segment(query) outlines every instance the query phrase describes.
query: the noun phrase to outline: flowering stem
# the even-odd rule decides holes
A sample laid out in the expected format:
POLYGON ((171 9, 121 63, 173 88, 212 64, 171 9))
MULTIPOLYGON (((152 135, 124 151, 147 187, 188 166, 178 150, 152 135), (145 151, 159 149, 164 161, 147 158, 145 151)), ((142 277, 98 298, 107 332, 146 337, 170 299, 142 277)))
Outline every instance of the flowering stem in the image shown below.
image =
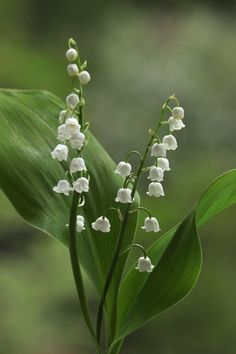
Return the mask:
POLYGON ((102 353, 99 345, 97 342, 94 330, 90 319, 84 285, 77 251, 76 232, 77 209, 79 200, 79 195, 76 191, 73 194, 72 204, 70 213, 69 228, 69 247, 71 263, 74 279, 79 299, 83 315, 89 331, 94 341, 94 344, 96 348, 98 353, 102 353))
MULTIPOLYGON (((112 279, 118 263, 121 250, 123 242, 128 220, 130 208, 131 208, 131 204, 128 204, 126 208, 125 214, 121 223, 120 229, 115 251, 113 257, 109 271, 106 279, 102 296, 100 301, 97 318, 97 333, 96 331, 98 343, 100 343, 100 338, 101 330, 103 315, 103 309, 105 302, 106 296, 110 287, 112 279)), ((174 96, 170 96, 164 104, 161 110, 160 118, 154 131, 154 134, 152 134, 140 161, 139 167, 137 173, 136 178, 133 185, 131 196, 132 200, 134 198, 137 188, 140 176, 149 150, 153 142, 163 119, 164 114, 170 100, 174 99, 174 96)), ((115 332, 116 322, 117 300, 117 291, 114 306, 114 314, 112 324, 112 334, 111 339, 113 339, 115 332)))

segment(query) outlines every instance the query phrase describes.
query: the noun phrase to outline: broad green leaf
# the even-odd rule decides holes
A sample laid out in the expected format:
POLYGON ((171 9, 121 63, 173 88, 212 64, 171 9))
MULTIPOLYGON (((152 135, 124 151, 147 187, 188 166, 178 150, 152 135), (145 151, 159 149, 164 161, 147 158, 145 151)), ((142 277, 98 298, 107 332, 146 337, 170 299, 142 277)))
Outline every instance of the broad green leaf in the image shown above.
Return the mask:
MULTIPOLYGON (((1 133, 0 154, 0 186, 21 216, 30 224, 52 237, 67 245, 68 229, 65 225, 68 223, 71 198, 54 193, 51 188, 61 179, 65 177, 65 172, 68 168, 67 163, 61 164, 51 158, 51 151, 58 143, 57 138, 58 114, 64 107, 63 103, 53 95, 44 91, 0 90, 0 129, 1 133)), ((88 144, 84 150, 83 156, 91 177, 90 184, 90 190, 86 198, 86 203, 81 212, 84 214, 86 222, 86 230, 78 235, 78 251, 83 265, 99 292, 102 291, 104 283, 115 247, 119 225, 117 214, 109 210, 109 216, 112 226, 112 233, 106 234, 95 232, 91 227, 91 222, 103 214, 105 209, 115 205, 114 198, 123 181, 121 177, 114 175, 115 164, 91 133, 87 133, 88 144)), ((135 232, 137 217, 135 212, 130 219, 125 237, 125 245, 131 243, 135 232)), ((114 283, 110 293, 111 298, 116 291, 114 283)), ((117 276, 121 274, 122 265, 120 262, 117 272, 117 276)), ((136 194, 135 208, 138 202, 138 198, 136 194)))
MULTIPOLYGON (((209 185, 200 198, 196 206, 196 223, 198 227, 205 223, 208 219, 221 212, 225 209, 236 203, 236 170, 232 170, 220 176, 209 185)), ((120 321, 124 324, 127 322, 126 315, 138 296, 142 291, 144 287, 148 289, 149 274, 141 275, 132 267, 122 283, 119 293, 119 313, 120 321)), ((152 244, 148 251, 148 253, 153 262, 156 264, 162 259, 162 256, 168 248, 169 244, 171 243, 177 229, 178 225, 177 225, 152 244)), ((153 316, 158 314, 160 311, 153 308, 153 316)), ((140 320, 139 326, 146 322, 146 316, 144 316, 142 324, 140 320)), ((127 331, 129 333, 136 329, 130 327, 127 331)), ((159 286, 157 281, 156 286, 156 292, 159 291, 159 286)), ((130 313, 127 317, 131 321, 132 321, 130 313)), ((150 301, 147 298, 146 302, 150 301)), ((166 308, 169 307, 168 303, 166 308)))
MULTIPOLYGON (((201 248, 196 228, 195 219, 195 213, 191 212, 187 218, 180 224, 171 240, 164 251, 162 246, 162 255, 159 261, 153 271, 147 278, 145 284, 137 297, 133 297, 133 302, 128 309, 120 304, 118 322, 118 330, 117 339, 122 338, 148 321, 164 310, 175 304, 185 296, 194 286, 198 277, 201 267, 202 259, 201 248)), ((139 274, 140 278, 146 278, 146 274, 139 274)), ((130 290, 126 287, 126 291, 130 290)), ((129 287, 132 288, 132 283, 129 287)))

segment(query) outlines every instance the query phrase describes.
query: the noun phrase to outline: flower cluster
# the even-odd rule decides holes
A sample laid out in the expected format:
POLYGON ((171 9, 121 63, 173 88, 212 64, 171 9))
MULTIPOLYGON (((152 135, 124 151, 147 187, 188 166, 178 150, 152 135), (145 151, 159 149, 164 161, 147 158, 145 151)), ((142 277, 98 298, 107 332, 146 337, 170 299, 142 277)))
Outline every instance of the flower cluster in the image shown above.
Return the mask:
MULTIPOLYGON (((66 53, 66 57, 69 62, 67 69, 69 76, 73 76, 73 81, 74 87, 72 92, 66 97, 65 109, 59 113, 59 122, 57 138, 60 142, 53 150, 51 153, 52 158, 61 162, 65 161, 69 163, 69 168, 64 179, 59 180, 56 186, 52 187, 54 192, 63 194, 67 196, 73 191, 79 193, 82 201, 83 193, 89 192, 89 176, 85 162, 81 155, 86 142, 85 129, 86 131, 86 125, 83 120, 83 108, 85 101, 82 95, 82 85, 87 84, 90 80, 90 76, 88 72, 84 70, 87 64, 86 62, 81 65, 79 54, 76 42, 72 38, 69 41, 69 48, 66 53), (76 88, 74 82, 77 77, 78 88, 76 88)), ((81 233, 84 229, 84 219, 82 215, 78 215, 77 220, 77 231, 81 233)))
MULTIPOLYGON (((149 171, 148 179, 150 180, 147 193, 148 196, 157 198, 165 195, 162 183, 164 179, 164 175, 166 171, 170 171, 170 165, 167 156, 167 151, 174 150, 178 147, 177 141, 173 134, 174 130, 179 130, 185 127, 183 122, 184 114, 184 108, 177 106, 172 109, 166 105, 165 108, 172 112, 171 116, 166 122, 161 119, 159 126, 168 126, 168 134, 164 135, 161 140, 157 134, 158 128, 154 133, 151 129, 150 134, 152 137, 147 149, 150 150, 151 157, 155 159, 153 165, 142 169, 142 171, 149 171)), ((115 201, 121 203, 133 203, 133 190, 128 187, 129 183, 134 184, 135 179, 139 178, 138 174, 132 172, 132 167, 128 160, 119 162, 114 172, 119 175, 125 178, 124 186, 118 190, 115 201)), ((145 208, 139 207, 136 211, 143 210, 149 214, 145 219, 142 228, 147 232, 159 232, 160 228, 158 220, 151 215, 150 211, 145 208)), ((142 272, 151 272, 154 267, 151 263, 150 259, 144 253, 144 256, 139 258, 136 269, 142 272)), ((129 154, 128 157, 133 153, 137 153, 140 158, 140 163, 143 164, 146 157, 142 157, 138 152, 134 151, 129 154)), ((178 102, 176 98, 172 96, 170 99, 174 99, 178 102)))
MULTIPOLYGON (((158 129, 154 132, 150 130, 151 139, 147 151, 150 151, 151 157, 155 159, 154 164, 148 167, 141 168, 141 172, 145 171, 149 172, 148 178, 150 181, 148 188, 147 195, 151 197, 159 197, 165 195, 162 184, 165 172, 170 170, 169 160, 167 158, 167 152, 171 150, 175 150, 178 146, 176 139, 173 134, 173 131, 183 129, 185 126, 182 120, 184 117, 184 111, 182 107, 177 106, 172 109, 166 105, 166 107, 171 111, 172 115, 167 121, 160 121, 160 126, 168 126, 168 134, 163 136, 162 141, 157 134, 158 129)), ((127 159, 118 163, 114 173, 124 178, 123 186, 118 190, 114 201, 121 204, 126 204, 131 205, 134 200, 135 189, 134 186, 135 182, 139 177, 140 172, 132 172, 132 167, 128 160, 130 156, 134 153, 138 155, 140 159, 140 166, 144 164, 146 156, 141 156, 137 151, 133 151, 128 154, 127 159), (133 187, 129 187, 130 183, 133 187)), ((148 232, 159 232, 160 228, 158 220, 154 217, 153 217, 148 209, 139 206, 136 210, 130 212, 140 211, 142 210, 148 213, 148 217, 145 218, 142 229, 148 232)), ((142 272, 151 272, 154 267, 151 263, 151 260, 147 257, 144 249, 140 245, 134 244, 128 247, 129 250, 133 245, 143 249, 144 256, 139 258, 136 269, 142 272)), ((101 215, 92 225, 93 229, 97 231, 106 232, 110 232, 110 221, 105 217, 101 215)), ((171 98, 178 102, 176 98, 172 96, 171 98)))

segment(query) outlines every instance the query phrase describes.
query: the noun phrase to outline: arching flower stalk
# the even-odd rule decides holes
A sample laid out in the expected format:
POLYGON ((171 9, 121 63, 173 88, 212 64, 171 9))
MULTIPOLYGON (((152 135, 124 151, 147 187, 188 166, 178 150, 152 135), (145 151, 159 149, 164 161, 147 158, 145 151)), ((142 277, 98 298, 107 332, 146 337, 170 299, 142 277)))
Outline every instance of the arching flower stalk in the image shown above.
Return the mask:
MULTIPOLYGON (((171 95, 164 104, 161 110, 160 117, 155 129, 149 129, 150 138, 143 154, 141 154, 137 151, 132 151, 128 153, 126 161, 119 162, 114 173, 121 175, 124 179, 123 187, 118 190, 115 200, 118 203, 127 204, 121 223, 120 232, 118 238, 111 265, 106 280, 98 311, 97 320, 97 338, 100 343, 100 337, 104 306, 107 294, 118 263, 122 245, 128 221, 129 214, 134 212, 131 208, 141 175, 148 171, 149 175, 148 177, 151 181, 148 186, 147 194, 151 197, 159 197, 165 195, 163 187, 161 183, 164 178, 164 172, 170 170, 169 161, 166 156, 169 150, 174 150, 178 147, 176 139, 173 134, 173 130, 179 130, 184 127, 182 120, 184 117, 184 112, 183 108, 179 106, 179 102, 175 96, 171 95), (132 154, 138 155, 139 160, 139 164, 136 172, 134 172, 132 166, 128 161, 132 154), (154 164, 151 166, 145 166, 146 160, 149 153, 154 159, 154 164), (171 112, 172 116, 165 122, 164 117, 167 112, 171 112), (167 133, 163 134, 162 140, 160 131, 167 128, 167 133), (172 109, 168 104, 177 103, 172 109)), ((147 232, 159 232, 160 228, 158 220, 148 211, 148 218, 145 219, 143 229, 147 232)), ((136 269, 142 272, 151 272, 154 268, 149 258, 144 256, 139 259, 136 269)), ((113 321, 114 327, 112 330, 114 335, 116 319, 113 321)), ((147 210, 143 208, 139 208, 134 211, 147 210)), ((131 250, 132 244, 127 250, 131 250)), ((114 306, 116 308, 117 302, 114 306)), ((116 313, 116 309, 113 311, 116 313)))

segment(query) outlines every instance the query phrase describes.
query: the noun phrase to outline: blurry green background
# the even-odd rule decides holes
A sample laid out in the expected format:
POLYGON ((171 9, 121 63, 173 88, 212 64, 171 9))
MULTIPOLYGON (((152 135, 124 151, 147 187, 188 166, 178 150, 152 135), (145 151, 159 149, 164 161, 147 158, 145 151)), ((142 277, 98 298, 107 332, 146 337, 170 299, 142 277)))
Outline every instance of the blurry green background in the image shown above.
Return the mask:
MULTIPOLYGON (((165 181, 166 198, 150 201, 146 197, 144 203, 159 217, 163 232, 177 222, 195 202, 207 184, 219 174, 236 166, 236 125, 235 104, 236 82, 236 40, 235 1, 181 1, 170 0, 163 2, 156 1, 106 0, 69 1, 19 0, 0 0, 0 38, 1 42, 0 67, 0 87, 48 89, 64 99, 70 89, 70 82, 65 71, 65 53, 68 37, 72 36, 79 41, 83 57, 88 60, 92 80, 86 89, 86 118, 90 121, 92 130, 116 161, 122 158, 130 148, 142 149, 147 139, 147 130, 155 124, 161 104, 170 94, 176 93, 185 109, 187 129, 177 133, 180 149, 170 154, 172 169, 165 181)), ((78 307, 67 251, 63 246, 35 231, 21 220, 0 191, 0 354, 87 354, 92 352, 87 333, 84 327, 78 307)), ((204 259, 203 271, 195 289, 189 297, 128 338, 122 354, 223 354, 236 354, 236 305, 235 301, 236 289, 235 277, 236 269, 235 207, 208 223, 200 232, 203 245, 204 259)), ((156 239, 156 235, 147 236, 140 231, 138 237, 148 243, 156 239)), ((91 306, 94 307, 94 293, 90 291, 91 306)), ((145 195, 146 184, 142 183, 141 194, 145 195)))

